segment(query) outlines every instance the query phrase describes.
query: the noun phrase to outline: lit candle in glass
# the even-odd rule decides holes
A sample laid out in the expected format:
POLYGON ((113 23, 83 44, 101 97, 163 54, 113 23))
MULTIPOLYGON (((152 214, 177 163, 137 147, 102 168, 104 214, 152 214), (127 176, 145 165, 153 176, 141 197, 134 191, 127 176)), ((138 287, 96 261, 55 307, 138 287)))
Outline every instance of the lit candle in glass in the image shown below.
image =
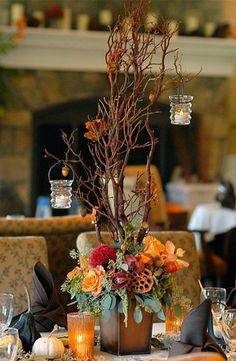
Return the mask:
POLYGON ((73 356, 81 360, 93 360, 94 356, 94 314, 87 312, 79 312, 77 313, 70 313, 67 315, 68 327, 68 336, 69 348, 73 351, 73 356))
POLYGON ((182 125, 187 125, 190 123, 192 110, 192 103, 193 97, 189 95, 173 95, 169 97, 170 101, 171 108, 170 109, 170 114, 171 124, 182 125))
POLYGON ((174 116, 175 123, 184 124, 187 122, 188 122, 189 113, 188 112, 184 112, 184 111, 181 107, 180 111, 176 111, 176 112, 174 116))
POLYGON ((187 312, 187 307, 182 306, 181 309, 181 314, 177 316, 175 313, 174 307, 166 307, 165 312, 165 324, 166 334, 175 334, 180 332, 182 324, 187 312))
POLYGON ((51 166, 48 173, 48 178, 51 185, 51 204, 52 208, 65 209, 71 207, 72 199, 72 187, 74 176, 73 170, 67 163, 62 166, 60 162, 59 162, 51 166))
POLYGON ((55 203, 57 207, 61 207, 63 208, 68 201, 68 197, 63 195, 63 194, 56 196, 55 199, 55 203))

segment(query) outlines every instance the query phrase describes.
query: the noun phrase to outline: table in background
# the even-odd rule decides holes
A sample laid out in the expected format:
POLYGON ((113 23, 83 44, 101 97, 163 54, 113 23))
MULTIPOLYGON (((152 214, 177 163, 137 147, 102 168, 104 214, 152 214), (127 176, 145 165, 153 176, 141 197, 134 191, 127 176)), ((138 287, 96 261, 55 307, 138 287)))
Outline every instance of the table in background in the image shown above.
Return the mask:
POLYGON ((166 185, 168 200, 168 202, 173 203, 182 204, 188 208, 191 213, 197 205, 201 203, 208 203, 213 201, 218 190, 218 183, 196 183, 174 182, 170 182, 166 185))
POLYGON ((205 236, 205 240, 208 242, 213 240, 214 236, 220 234, 224 233, 235 227, 236 227, 236 211, 228 208, 223 208, 219 203, 215 202, 213 203, 205 204, 201 204, 196 207, 193 212, 189 221, 188 226, 188 230, 196 232, 206 232, 205 236))
POLYGON ((215 285, 221 286, 226 288, 234 286, 236 275, 235 253, 236 251, 236 210, 222 207, 220 203, 214 202, 215 203, 199 205, 195 208, 192 214, 187 228, 195 233, 196 245, 198 249, 203 251, 203 269, 205 269, 205 280, 209 280, 215 285))

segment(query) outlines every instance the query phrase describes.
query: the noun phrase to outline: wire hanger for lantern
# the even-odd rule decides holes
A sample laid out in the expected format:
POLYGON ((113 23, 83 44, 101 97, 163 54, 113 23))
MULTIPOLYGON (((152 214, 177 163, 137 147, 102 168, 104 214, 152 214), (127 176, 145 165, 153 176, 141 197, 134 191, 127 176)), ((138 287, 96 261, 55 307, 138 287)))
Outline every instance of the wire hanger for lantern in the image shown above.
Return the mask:
POLYGON ((51 204, 52 208, 61 209, 66 209, 71 207, 72 201, 72 186, 74 179, 74 172, 72 168, 69 164, 59 161, 51 166, 48 173, 48 178, 51 185, 51 204), (51 179, 52 170, 58 170, 61 176, 60 180, 58 174, 55 179, 51 179))
POLYGON ((176 66, 176 71, 179 77, 179 83, 177 89, 177 93, 178 94, 169 96, 171 109, 170 107, 170 114, 171 124, 178 125, 186 125, 190 124, 192 109, 192 104, 193 96, 191 95, 184 95, 184 81, 182 73, 182 69, 179 73, 176 66))

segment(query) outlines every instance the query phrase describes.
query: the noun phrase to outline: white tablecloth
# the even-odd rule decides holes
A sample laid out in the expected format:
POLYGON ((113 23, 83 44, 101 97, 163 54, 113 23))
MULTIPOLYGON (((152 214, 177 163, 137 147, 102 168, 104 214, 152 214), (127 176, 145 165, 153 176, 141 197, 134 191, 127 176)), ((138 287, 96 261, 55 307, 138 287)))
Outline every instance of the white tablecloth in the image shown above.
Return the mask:
POLYGON ((206 237, 205 236, 206 241, 211 241, 215 235, 220 234, 226 232, 232 228, 236 226, 236 210, 232 210, 227 208, 223 208, 219 203, 216 202, 208 204, 201 204, 195 208, 192 214, 188 225, 188 229, 192 231, 207 232, 206 237))
POLYGON ((194 183, 174 182, 170 182, 166 185, 168 200, 169 202, 174 203, 185 205, 187 207, 192 211, 198 204, 208 203, 213 201, 217 192, 218 188, 218 183, 194 183))

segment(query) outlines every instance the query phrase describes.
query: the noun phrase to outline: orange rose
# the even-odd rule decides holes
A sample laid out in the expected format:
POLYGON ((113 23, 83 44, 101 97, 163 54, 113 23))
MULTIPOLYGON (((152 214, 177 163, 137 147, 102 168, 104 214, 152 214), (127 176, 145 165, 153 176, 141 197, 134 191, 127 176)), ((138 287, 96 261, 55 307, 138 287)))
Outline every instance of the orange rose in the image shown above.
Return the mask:
POLYGON ((91 269, 86 275, 82 283, 82 290, 85 292, 91 292, 94 296, 98 296, 101 293, 102 289, 102 280, 104 276, 105 272, 104 268, 100 265, 95 268, 91 269))
POLYGON ((161 252, 164 252, 165 250, 165 245, 163 245, 160 241, 153 237, 153 236, 150 235, 144 238, 144 242, 146 246, 145 245, 144 253, 154 258, 160 256, 161 252))
POLYGON ((72 270, 72 271, 67 274, 67 279, 71 281, 73 279, 77 276, 80 275, 82 275, 83 272, 81 268, 77 266, 72 270))

